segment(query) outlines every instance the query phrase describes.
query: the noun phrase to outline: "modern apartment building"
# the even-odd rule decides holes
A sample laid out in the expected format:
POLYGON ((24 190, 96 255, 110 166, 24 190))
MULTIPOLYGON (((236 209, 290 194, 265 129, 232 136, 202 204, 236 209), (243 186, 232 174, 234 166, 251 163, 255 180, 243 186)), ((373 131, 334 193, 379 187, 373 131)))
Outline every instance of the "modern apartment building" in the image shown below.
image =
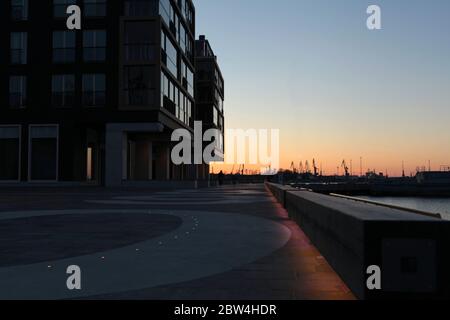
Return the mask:
MULTIPOLYGON (((195 42, 195 62, 196 66, 195 81, 196 119, 203 121, 203 130, 214 129, 220 130, 223 138, 224 134, 224 81, 221 70, 218 63, 217 58, 209 42, 203 34, 195 42)), ((209 171, 209 166, 203 167, 199 175, 205 177, 209 171)), ((224 154, 224 143, 218 145, 219 149, 219 153, 224 154)))
POLYGON ((191 0, 2 0, 0 4, 0 103, 0 182, 88 182, 116 186, 138 181, 181 181, 198 179, 197 167, 189 165, 176 166, 170 161, 171 133, 178 128, 193 129, 195 112, 194 79, 195 8, 191 0), (66 8, 73 4, 79 5, 82 13, 81 30, 68 30, 66 26, 66 8))

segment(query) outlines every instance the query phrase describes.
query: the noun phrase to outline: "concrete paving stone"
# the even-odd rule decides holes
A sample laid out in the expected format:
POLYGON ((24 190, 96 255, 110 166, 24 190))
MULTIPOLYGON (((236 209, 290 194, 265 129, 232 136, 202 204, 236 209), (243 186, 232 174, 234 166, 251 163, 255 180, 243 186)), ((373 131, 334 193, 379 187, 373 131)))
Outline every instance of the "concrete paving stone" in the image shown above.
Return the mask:
MULTIPOLYGON (((89 260, 91 256, 98 260, 104 255, 113 262, 111 272, 117 269, 116 265, 145 264, 135 266, 137 270, 154 270, 143 274, 142 283, 158 283, 158 279, 166 279, 166 284, 138 288, 139 282, 130 290, 126 285, 136 280, 134 276, 125 273, 111 274, 111 280, 124 285, 119 288, 105 282, 110 289, 97 288, 91 292, 103 292, 96 294, 88 293, 70 296, 63 291, 58 295, 51 292, 53 284, 49 284, 46 293, 53 297, 81 299, 189 299, 193 300, 212 299, 220 300, 251 299, 354 299, 353 295, 297 225, 289 219, 286 211, 268 194, 263 185, 241 185, 214 189, 181 191, 171 191, 140 188, 114 189, 96 188, 42 188, 36 189, 22 188, 0 189, 0 276, 10 274, 20 274, 21 267, 32 273, 47 264, 57 265, 67 258, 89 260), (19 215, 42 210, 50 214, 14 219, 15 212, 19 215), (172 280, 168 270, 183 270, 185 274, 196 274, 183 279, 177 271, 172 280), (154 239, 153 245, 137 255, 136 248, 154 239), (84 214, 52 214, 67 209, 81 210, 84 214), (152 213, 161 210, 159 214, 129 214, 134 210, 147 210, 152 213), (182 210, 189 210, 194 218, 181 215, 182 210), (157 266, 163 259, 175 265, 157 266), (123 213, 96 212, 106 210, 118 210, 123 213), (230 201, 216 206, 213 201, 230 201), (151 257, 159 257, 160 261, 150 261, 151 257), (176 204, 181 198, 186 204, 176 204), (127 198, 125 205, 117 204, 127 198), (222 255, 213 254, 217 252, 228 252, 222 255), (226 238, 216 238, 219 234, 226 238), (287 241, 279 240, 285 236, 287 241), (144 267, 148 262, 150 269, 144 267), (216 268, 221 265, 230 267, 216 268), (95 212, 86 213, 87 209, 95 212)), ((11 292, 20 295, 10 280, 11 292)), ((0 292, 1 297, 7 296, 7 292, 0 292)), ((89 262, 93 269, 100 268, 89 262)))

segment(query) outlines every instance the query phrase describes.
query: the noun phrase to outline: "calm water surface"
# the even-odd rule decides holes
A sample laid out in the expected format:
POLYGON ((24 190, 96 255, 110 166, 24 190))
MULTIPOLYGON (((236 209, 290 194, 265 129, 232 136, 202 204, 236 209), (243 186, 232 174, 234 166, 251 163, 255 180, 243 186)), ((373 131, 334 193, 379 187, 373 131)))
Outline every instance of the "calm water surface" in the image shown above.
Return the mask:
POLYGON ((361 198, 373 201, 376 201, 388 204, 414 209, 428 212, 433 213, 440 213, 445 220, 450 220, 450 198, 429 198, 407 197, 379 197, 363 196, 359 198, 361 198))

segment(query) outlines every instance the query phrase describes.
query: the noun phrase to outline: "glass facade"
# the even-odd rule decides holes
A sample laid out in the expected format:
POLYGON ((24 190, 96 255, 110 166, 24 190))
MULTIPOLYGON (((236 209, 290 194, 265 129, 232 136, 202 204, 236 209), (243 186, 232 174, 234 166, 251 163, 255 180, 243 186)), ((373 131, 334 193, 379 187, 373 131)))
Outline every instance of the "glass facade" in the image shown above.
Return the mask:
POLYGON ((163 62, 164 62, 166 66, 175 78, 178 78, 178 67, 177 69, 178 54, 177 50, 174 45, 170 39, 163 30, 162 32, 161 30, 161 44, 163 52, 163 62))
POLYGON ((191 96, 192 97, 194 97, 194 73, 187 64, 183 61, 181 61, 181 79, 183 84, 185 88, 191 96))
POLYGON ((188 23, 192 25, 194 23, 193 18, 194 14, 193 13, 193 9, 190 4, 187 0, 178 0, 181 12, 184 18, 188 23))
MULTIPOLYGON (((6 64, 16 64, 8 67, 3 81, 5 97, 5 123, 14 123, 15 119, 24 128, 14 129, 15 134, 0 129, 0 153, 12 156, 0 158, 0 180, 17 180, 21 174, 23 180, 58 180, 58 154, 61 156, 60 180, 78 179, 85 174, 73 162, 80 162, 85 146, 103 143, 103 123, 112 121, 137 122, 160 122, 166 127, 165 132, 175 123, 179 126, 193 126, 194 114, 194 62, 193 58, 194 24, 194 8, 189 0, 126 0, 122 1, 108 0, 52 0, 42 6, 39 1, 21 0, 5 0, 4 15, 7 23, 5 56, 6 64), (82 13, 82 31, 70 31, 65 28, 66 10, 69 5, 79 5, 82 13), (77 126, 77 139, 70 140, 71 125, 77 126), (58 153, 58 128, 57 123, 61 124, 61 153, 58 153), (39 75, 35 77, 31 70, 37 65, 39 75), (23 141, 19 142, 20 132, 24 132, 23 141), (23 152, 21 166, 19 156, 19 150, 23 152), (117 112, 125 116, 117 120, 117 112), (124 13, 135 18, 122 17, 124 13), (72 142, 74 146, 66 146, 72 142)), ((164 141, 164 145, 154 148, 169 149, 169 141, 164 141)), ((169 171, 167 175, 177 174, 169 171)))
POLYGON ((160 15, 162 19, 174 37, 184 53, 192 60, 193 56, 194 41, 192 36, 189 34, 188 29, 192 30, 193 24, 193 10, 188 2, 184 0, 178 2, 182 16, 180 17, 174 8, 170 0, 129 0, 125 2, 125 15, 130 16, 151 16, 160 15))
MULTIPOLYGON (((125 5, 125 15, 141 17, 142 21, 125 21, 124 42, 124 54, 126 63, 141 64, 141 66, 124 66, 125 72, 125 93, 127 105, 147 105, 148 100, 152 100, 171 113, 179 120, 188 126, 192 126, 194 87, 194 72, 190 66, 193 61, 193 34, 188 30, 193 30, 193 8, 189 1, 154 0, 126 0, 125 5), (157 86, 147 87, 147 84, 135 85, 139 82, 134 76, 130 76, 130 71, 134 68, 146 69, 145 63, 158 63, 159 53, 156 49, 158 44, 152 43, 151 38, 154 26, 154 21, 145 21, 145 16, 156 16, 161 15, 163 25, 161 31, 161 63, 166 67, 161 70, 160 86, 161 90, 159 100, 158 93, 153 91, 157 86), (152 99, 148 99, 146 93, 131 94, 144 91, 148 89, 152 92, 152 99), (180 11, 175 8, 176 4, 180 11)), ((142 75, 140 79, 146 79, 142 75)))
POLYGON ((189 126, 193 126, 193 113, 193 103, 191 99, 183 93, 173 81, 163 72, 161 72, 161 108, 165 108, 175 115, 178 120, 189 126))
POLYGON ((170 0, 159 0, 159 13, 167 25, 168 26, 170 26, 170 23, 171 21, 174 16, 174 14, 172 6, 170 2, 170 0))

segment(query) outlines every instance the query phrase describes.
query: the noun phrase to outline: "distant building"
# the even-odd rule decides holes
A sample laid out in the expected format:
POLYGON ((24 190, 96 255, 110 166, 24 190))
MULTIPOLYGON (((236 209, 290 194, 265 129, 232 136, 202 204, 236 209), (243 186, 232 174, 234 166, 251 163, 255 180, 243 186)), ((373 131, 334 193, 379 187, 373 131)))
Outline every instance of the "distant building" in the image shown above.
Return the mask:
MULTIPOLYGON (((192 0, 38 0, 1 0, 0 5, 0 71, 0 181, 45 182, 87 182, 116 186, 135 181, 161 180, 166 181, 193 180, 198 179, 196 167, 191 165, 174 166, 170 160, 171 143, 170 138, 174 129, 185 128, 192 131, 195 118, 194 68, 195 10, 192 0), (71 4, 79 4, 83 15, 82 30, 69 31, 66 27, 66 7, 71 4)), ((210 79, 209 69, 216 75, 217 89, 208 98, 202 92, 199 116, 223 129, 223 80, 217 67, 213 70, 209 62, 209 54, 197 58, 202 75, 197 78, 203 92, 204 80, 210 79), (217 105, 214 112, 204 108, 215 99, 217 105)))
MULTIPOLYGON (((202 121, 204 131, 210 129, 218 129, 224 137, 224 101, 225 93, 223 76, 217 60, 217 57, 214 53, 209 42, 203 34, 195 42, 195 60, 196 64, 195 85, 196 111, 196 118, 202 121)), ((207 165, 200 174, 204 177, 210 169, 207 165)), ((224 146, 221 144, 218 151, 222 154, 224 153, 224 146)))
POLYGON ((450 172, 446 171, 425 171, 421 172, 417 172, 416 179, 419 184, 450 184, 450 172))

